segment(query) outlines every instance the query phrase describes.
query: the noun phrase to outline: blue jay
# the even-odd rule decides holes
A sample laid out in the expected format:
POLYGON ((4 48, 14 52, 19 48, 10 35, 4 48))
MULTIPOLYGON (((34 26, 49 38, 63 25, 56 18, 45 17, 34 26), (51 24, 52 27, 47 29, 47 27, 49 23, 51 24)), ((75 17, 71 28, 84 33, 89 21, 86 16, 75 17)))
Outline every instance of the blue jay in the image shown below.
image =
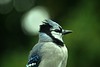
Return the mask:
POLYGON ((68 55, 68 52, 66 47, 62 39, 62 37, 66 34, 73 32, 69 30, 63 30, 61 26, 55 22, 51 20, 45 20, 41 26, 40 24, 40 29, 39 33, 40 32, 39 36, 39 40, 37 44, 33 47, 30 53, 29 58, 28 65, 27 63, 26 67, 66 67, 68 55))

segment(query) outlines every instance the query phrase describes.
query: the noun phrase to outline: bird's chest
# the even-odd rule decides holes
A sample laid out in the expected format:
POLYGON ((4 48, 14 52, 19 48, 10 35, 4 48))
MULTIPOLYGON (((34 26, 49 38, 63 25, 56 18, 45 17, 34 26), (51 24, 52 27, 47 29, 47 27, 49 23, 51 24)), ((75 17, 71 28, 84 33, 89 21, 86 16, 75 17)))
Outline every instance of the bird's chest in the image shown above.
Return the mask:
POLYGON ((42 50, 43 55, 46 57, 48 57, 52 59, 56 59, 60 61, 62 60, 62 61, 67 57, 68 53, 66 46, 62 46, 60 47, 53 43, 49 43, 45 44, 43 48, 41 48, 45 50, 42 50))
POLYGON ((62 47, 61 46, 61 51, 63 55, 63 58, 67 57, 68 53, 68 51, 66 47, 66 46, 62 47))
POLYGON ((68 61, 66 60, 68 57, 68 51, 66 47, 67 46, 65 46, 61 48, 62 52, 61 50, 62 54, 62 58, 58 66, 59 67, 61 67, 63 62, 68 61))
POLYGON ((60 46, 60 47, 57 45, 53 43, 46 43, 43 47, 42 49, 45 49, 41 51, 43 52, 42 53, 47 55, 45 56, 50 55, 48 56, 53 56, 54 58, 57 57, 61 59, 67 56, 68 54, 67 55, 68 52, 66 46, 60 46))
POLYGON ((67 57, 67 48, 64 46, 62 47, 57 46, 56 44, 50 42, 50 43, 46 43, 46 44, 44 44, 44 46, 42 47, 42 49, 41 49, 41 54, 42 54, 42 62, 40 63, 41 64, 41 67, 49 66, 49 67, 61 67, 62 64, 66 57, 67 57), (46 61, 46 62, 45 61, 46 61), (45 64, 44 64, 45 63, 45 64))
POLYGON ((68 55, 68 51, 66 47, 67 46, 63 46, 62 48, 61 46, 61 51, 63 55, 63 57, 67 56, 68 55))

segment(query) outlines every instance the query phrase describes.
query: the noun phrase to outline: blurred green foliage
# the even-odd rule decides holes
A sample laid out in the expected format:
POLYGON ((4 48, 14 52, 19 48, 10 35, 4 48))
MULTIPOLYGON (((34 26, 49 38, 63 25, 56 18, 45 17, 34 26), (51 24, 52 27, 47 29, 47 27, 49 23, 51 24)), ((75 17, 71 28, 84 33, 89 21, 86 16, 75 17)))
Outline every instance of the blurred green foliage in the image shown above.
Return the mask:
POLYGON ((31 2, 26 1, 25 3, 21 1, 21 2, 19 0, 19 4, 16 0, 14 0, 6 4, 0 4, 0 29, 1 47, 0 46, 1 53, 0 57, 1 62, 0 63, 0 67, 25 67, 26 64, 28 60, 28 56, 29 52, 36 43, 37 43, 38 39, 38 34, 37 36, 25 35, 21 27, 21 19, 24 14, 30 9, 35 7, 36 6, 43 6, 47 8, 50 14, 51 18, 52 19, 57 22, 65 29, 69 29, 73 30, 73 33, 67 35, 63 38, 66 45, 68 49, 69 53, 68 63, 67 67, 100 67, 100 26, 99 28, 100 20, 100 1, 98 0, 28 0, 31 2), (18 10, 18 7, 16 8, 16 5, 21 6, 22 4, 21 5, 22 2, 26 7, 26 5, 30 5, 26 8, 26 10, 24 6, 21 7, 21 9, 19 8, 21 10, 18 10), (7 8, 5 7, 9 7, 11 8, 10 10, 7 8), (13 4, 16 4, 15 3, 17 4, 13 6, 12 3, 13 4), (28 4, 32 3, 31 4, 31 5, 28 4), (13 7, 10 7, 11 5, 13 7), (26 3, 27 2, 29 3, 26 3))

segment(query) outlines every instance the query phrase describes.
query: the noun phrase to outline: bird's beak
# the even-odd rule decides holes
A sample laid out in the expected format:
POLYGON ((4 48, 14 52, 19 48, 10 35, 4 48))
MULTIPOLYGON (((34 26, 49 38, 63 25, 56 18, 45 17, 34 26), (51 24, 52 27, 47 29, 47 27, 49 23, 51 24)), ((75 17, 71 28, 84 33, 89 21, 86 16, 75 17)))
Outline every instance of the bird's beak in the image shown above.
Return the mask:
POLYGON ((65 30, 62 32, 62 35, 68 34, 73 32, 70 30, 65 30))

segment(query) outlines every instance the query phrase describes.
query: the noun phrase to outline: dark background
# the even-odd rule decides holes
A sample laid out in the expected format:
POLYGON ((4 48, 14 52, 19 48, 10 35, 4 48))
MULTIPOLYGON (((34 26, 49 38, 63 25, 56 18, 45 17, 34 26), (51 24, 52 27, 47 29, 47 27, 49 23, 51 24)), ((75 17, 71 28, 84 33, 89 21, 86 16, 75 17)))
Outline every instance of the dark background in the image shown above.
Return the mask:
MULTIPOLYGON (((29 51, 31 50, 34 45, 38 42, 38 34, 36 35, 25 34, 25 32, 23 31, 21 23, 23 15, 27 12, 33 8, 34 8, 37 6, 41 6, 47 8, 51 19, 57 22, 65 29, 69 29, 73 30, 73 34, 69 34, 64 37, 63 38, 66 45, 68 49, 69 53, 69 55, 67 67, 100 67, 100 0, 0 0, 0 52, 1 50, 0 59, 0 67, 25 67, 26 63, 27 65, 29 51)), ((35 21, 34 23, 36 23, 35 21)))

